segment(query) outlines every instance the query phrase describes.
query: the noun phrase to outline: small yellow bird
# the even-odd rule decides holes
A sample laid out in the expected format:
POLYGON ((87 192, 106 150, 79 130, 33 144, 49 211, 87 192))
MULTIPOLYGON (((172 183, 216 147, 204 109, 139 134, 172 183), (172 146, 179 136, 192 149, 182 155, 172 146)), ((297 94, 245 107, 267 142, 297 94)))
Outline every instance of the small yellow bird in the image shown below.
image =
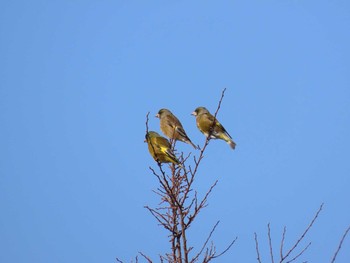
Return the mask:
POLYGON ((161 109, 156 116, 156 117, 160 119, 160 127, 161 131, 170 139, 173 139, 181 141, 192 145, 196 150, 197 148, 192 142, 187 135, 181 123, 175 115, 167 109, 161 109))
POLYGON ((181 165, 179 161, 171 149, 171 146, 168 140, 160 135, 156 132, 152 131, 149 131, 146 135, 146 140, 144 141, 148 143, 148 149, 151 155, 154 159, 156 161, 160 163, 171 163, 169 162, 176 164, 181 165))
POLYGON ((235 149, 236 144, 232 139, 232 138, 229 134, 216 118, 204 107, 199 107, 195 109, 196 110, 192 113, 196 118, 196 123, 198 128, 206 137, 210 136, 210 138, 215 139, 221 139, 227 142, 232 149, 235 149))

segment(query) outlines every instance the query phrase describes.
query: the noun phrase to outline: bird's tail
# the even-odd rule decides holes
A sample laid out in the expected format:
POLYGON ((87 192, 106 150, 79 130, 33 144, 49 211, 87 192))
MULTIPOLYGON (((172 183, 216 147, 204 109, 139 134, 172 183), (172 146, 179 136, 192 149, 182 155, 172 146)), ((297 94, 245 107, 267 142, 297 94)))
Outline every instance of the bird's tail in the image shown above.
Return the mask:
POLYGON ((234 150, 236 146, 236 143, 231 139, 227 141, 227 142, 232 149, 234 150))
POLYGON ((220 137, 220 138, 224 140, 228 143, 231 148, 232 149, 234 150, 236 146, 236 143, 232 140, 228 134, 223 133, 220 137))

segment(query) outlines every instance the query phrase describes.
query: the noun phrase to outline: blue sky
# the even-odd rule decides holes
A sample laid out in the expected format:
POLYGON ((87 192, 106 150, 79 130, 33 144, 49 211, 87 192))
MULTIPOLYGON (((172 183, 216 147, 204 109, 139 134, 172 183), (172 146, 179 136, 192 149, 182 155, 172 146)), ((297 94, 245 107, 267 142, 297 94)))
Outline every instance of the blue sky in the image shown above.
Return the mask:
MULTIPOLYGON (((217 220, 221 222, 213 238, 219 250, 237 235, 239 241, 217 262, 256 262, 253 232, 260 235, 263 259, 267 259, 266 224, 271 223, 273 240, 279 244, 283 226, 287 226, 287 245, 292 243, 305 228, 323 201, 324 209, 306 240, 314 242, 302 259, 312 262, 329 262, 343 233, 350 223, 350 160, 349 156, 350 140, 350 1, 218 1, 1 1, 0 6, 0 221, 0 262, 115 262, 115 256, 129 262, 140 250, 153 258, 169 249, 166 233, 142 206, 147 205, 156 206, 159 200, 152 190, 157 188, 157 181, 147 167, 156 166, 144 143, 146 113, 151 112, 150 128, 159 132, 159 120, 153 117, 161 107, 169 108, 178 116, 192 141, 202 146, 205 137, 197 130, 192 112, 199 105, 215 111, 222 89, 227 88, 218 117, 238 145, 234 152, 223 141, 212 141, 208 147, 195 186, 201 194, 218 178, 218 184, 209 200, 209 204, 189 233, 189 242, 197 249, 217 220)), ((336 262, 350 262, 349 236, 336 262)), ((178 150, 187 153, 193 150, 189 145, 178 143, 178 150)))

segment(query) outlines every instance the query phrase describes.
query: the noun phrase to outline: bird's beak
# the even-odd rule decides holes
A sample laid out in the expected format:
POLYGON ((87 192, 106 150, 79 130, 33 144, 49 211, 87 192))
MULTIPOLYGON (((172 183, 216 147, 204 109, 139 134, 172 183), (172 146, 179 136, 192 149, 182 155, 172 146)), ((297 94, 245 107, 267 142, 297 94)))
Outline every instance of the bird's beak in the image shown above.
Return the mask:
POLYGON ((197 115, 196 112, 192 112, 191 115, 196 116, 197 115))
POLYGON ((159 118, 159 114, 156 114, 155 117, 158 118, 159 118))

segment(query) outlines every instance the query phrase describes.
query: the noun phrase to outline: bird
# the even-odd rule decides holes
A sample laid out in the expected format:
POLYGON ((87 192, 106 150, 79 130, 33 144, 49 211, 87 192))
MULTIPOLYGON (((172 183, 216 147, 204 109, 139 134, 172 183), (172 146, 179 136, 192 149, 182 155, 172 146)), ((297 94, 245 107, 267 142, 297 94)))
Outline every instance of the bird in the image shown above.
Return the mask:
POLYGON ((230 135, 218 120, 204 107, 197 107, 192 113, 196 118, 196 123, 199 130, 207 137, 209 136, 212 139, 220 139, 226 141, 232 149, 235 149, 236 145, 236 144, 232 139, 230 135))
POLYGON ((197 150, 197 146, 192 143, 192 142, 187 135, 181 123, 177 117, 170 111, 170 110, 162 108, 164 109, 160 109, 156 116, 156 117, 160 119, 160 128, 164 135, 168 137, 170 139, 172 139, 184 142, 191 145, 197 150))
POLYGON ((168 140, 157 133, 157 132, 153 131, 149 131, 145 136, 145 140, 148 144, 148 149, 151 155, 154 159, 156 161, 159 163, 171 163, 176 164, 181 166, 180 162, 176 157, 171 148, 171 145, 168 140))

